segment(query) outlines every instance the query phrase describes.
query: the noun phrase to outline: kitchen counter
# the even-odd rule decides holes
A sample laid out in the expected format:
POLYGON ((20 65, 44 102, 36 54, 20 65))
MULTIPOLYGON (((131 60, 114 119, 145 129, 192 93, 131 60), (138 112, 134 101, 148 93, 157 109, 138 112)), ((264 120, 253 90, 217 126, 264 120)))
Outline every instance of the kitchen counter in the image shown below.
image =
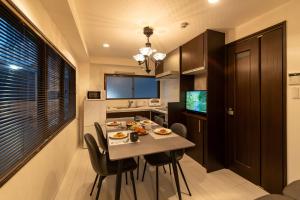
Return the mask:
POLYGON ((117 108, 111 107, 113 108, 109 108, 105 111, 108 113, 112 113, 125 112, 144 111, 152 111, 161 113, 166 114, 167 114, 167 109, 162 107, 154 107, 144 106, 142 107, 136 107, 126 108, 128 107, 121 108, 117 108))

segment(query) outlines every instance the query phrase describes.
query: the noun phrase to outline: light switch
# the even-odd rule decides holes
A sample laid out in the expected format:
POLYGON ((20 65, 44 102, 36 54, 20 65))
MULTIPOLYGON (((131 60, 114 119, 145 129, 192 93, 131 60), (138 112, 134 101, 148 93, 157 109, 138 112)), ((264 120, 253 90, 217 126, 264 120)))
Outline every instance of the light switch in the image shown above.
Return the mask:
POLYGON ((300 85, 300 73, 289 73, 289 83, 287 84, 292 85, 300 85))
POLYGON ((299 90, 300 92, 300 87, 291 87, 291 94, 290 94, 292 99, 300 99, 300 94, 299 90))

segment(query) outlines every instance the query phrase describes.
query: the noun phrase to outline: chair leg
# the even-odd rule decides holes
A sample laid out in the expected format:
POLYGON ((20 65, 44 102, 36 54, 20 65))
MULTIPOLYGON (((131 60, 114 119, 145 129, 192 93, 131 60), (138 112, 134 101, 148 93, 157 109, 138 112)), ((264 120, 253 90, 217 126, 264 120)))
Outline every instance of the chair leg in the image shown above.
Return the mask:
POLYGON ((191 193, 188 185, 185 177, 183 171, 179 162, 180 161, 177 161, 177 165, 178 165, 182 176, 184 181, 190 197, 191 196, 193 195, 191 193))
POLYGON ((96 200, 100 199, 99 198, 100 191, 101 189, 102 183, 105 177, 106 176, 100 176, 98 184, 98 188, 96 198, 96 200))
POLYGON ((146 172, 147 161, 145 161, 144 169, 143 172, 142 181, 144 181, 145 172, 146 172))
POLYGON ((94 181, 91 192, 90 193, 90 197, 92 195, 95 185, 97 181, 99 175, 97 174, 94 181))
POLYGON ((136 191, 135 182, 134 178, 133 171, 130 171, 131 180, 134 194, 134 199, 137 200, 137 196, 136 191))
POLYGON ((127 172, 125 172, 125 177, 126 185, 128 185, 128 183, 127 172))
POLYGON ((171 165, 172 164, 169 164, 169 168, 170 176, 172 174, 171 165))
POLYGON ((164 164, 163 167, 164 173, 166 173, 166 170, 164 164))
POLYGON ((156 200, 159 200, 159 181, 158 170, 158 166, 156 166, 156 200))
POLYGON ((140 157, 138 155, 137 162, 137 181, 139 178, 139 169, 140 157))

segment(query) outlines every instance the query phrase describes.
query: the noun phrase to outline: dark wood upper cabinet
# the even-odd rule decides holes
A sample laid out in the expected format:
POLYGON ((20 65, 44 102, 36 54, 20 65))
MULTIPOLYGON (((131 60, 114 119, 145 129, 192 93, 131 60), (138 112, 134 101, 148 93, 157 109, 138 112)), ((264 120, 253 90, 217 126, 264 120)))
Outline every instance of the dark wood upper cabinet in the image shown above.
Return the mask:
POLYGON ((203 67, 205 66, 204 57, 204 33, 201 34, 188 42, 182 46, 182 70, 183 72, 195 69, 199 67, 203 67))
POLYGON ((161 62, 155 69, 155 75, 157 75, 163 72, 164 68, 163 70, 164 64, 164 62, 161 62))

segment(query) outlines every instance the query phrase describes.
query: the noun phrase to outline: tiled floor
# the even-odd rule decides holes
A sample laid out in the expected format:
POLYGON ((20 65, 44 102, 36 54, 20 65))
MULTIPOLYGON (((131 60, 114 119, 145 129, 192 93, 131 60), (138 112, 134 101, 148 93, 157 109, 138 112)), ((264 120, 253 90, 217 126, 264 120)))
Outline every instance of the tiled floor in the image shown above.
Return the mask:
MULTIPOLYGON (((207 174, 203 167, 186 155, 181 163, 193 196, 191 197, 185 194, 182 195, 183 199, 188 200, 250 200, 261 196, 267 194, 264 190, 246 180, 227 169, 222 170, 207 174)), ((74 157, 60 189, 56 197, 56 200, 80 200, 95 199, 96 191, 91 198, 89 195, 95 176, 95 174, 91 166, 87 150, 79 149, 74 157)), ((146 174, 144 182, 138 181, 136 183, 138 199, 141 200, 155 200, 155 172, 154 168, 150 167, 146 174)), ((160 200, 177 200, 175 183, 169 173, 165 174, 161 168, 159 176, 160 182, 160 200)), ((115 176, 112 176, 105 179, 101 190, 100 199, 103 200, 109 200, 114 199, 115 181, 115 176)), ((126 185, 124 180, 122 185, 121 200, 130 200, 134 199, 131 184, 126 185)), ((182 192, 186 193, 186 189, 180 175, 182 192)), ((143 164, 139 166, 142 173, 143 164)))

